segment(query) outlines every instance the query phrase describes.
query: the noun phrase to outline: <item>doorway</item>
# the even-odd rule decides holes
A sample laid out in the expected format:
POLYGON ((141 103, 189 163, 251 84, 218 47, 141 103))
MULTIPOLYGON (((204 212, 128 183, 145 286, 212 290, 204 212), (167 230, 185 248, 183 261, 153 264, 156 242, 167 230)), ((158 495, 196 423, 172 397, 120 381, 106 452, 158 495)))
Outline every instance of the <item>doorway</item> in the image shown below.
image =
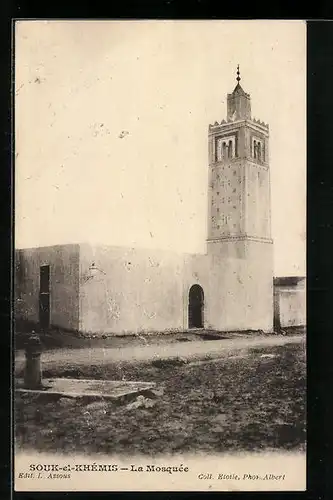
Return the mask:
POLYGON ((45 329, 49 328, 50 324, 50 265, 44 265, 40 267, 40 279, 39 302, 39 321, 41 329, 45 329))
POLYGON ((188 319, 189 328, 204 328, 204 320, 203 316, 204 308, 204 294, 203 290, 201 286, 197 284, 192 285, 189 291, 188 319))

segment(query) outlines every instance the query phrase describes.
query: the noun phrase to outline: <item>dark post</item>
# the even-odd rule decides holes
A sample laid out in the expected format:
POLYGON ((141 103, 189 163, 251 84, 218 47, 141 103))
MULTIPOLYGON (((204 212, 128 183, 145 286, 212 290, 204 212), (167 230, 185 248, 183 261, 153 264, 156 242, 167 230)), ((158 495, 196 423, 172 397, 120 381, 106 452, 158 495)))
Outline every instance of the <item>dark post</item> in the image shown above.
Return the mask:
POLYGON ((27 340, 25 351, 25 355, 26 359, 25 372, 24 382, 27 389, 39 389, 42 385, 41 358, 42 347, 40 339, 38 335, 33 331, 27 340))

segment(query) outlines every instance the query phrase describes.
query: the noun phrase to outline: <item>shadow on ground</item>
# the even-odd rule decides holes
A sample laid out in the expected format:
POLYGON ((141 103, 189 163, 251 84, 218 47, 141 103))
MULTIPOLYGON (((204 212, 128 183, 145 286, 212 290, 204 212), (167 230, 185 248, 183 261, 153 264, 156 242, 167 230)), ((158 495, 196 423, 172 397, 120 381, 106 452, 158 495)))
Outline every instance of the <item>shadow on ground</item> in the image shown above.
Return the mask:
MULTIPOLYGON (((182 332, 171 332, 143 334, 134 334, 118 335, 101 333, 99 334, 84 334, 53 327, 45 331, 41 331, 38 324, 20 321, 16 323, 15 334, 15 348, 17 351, 25 348, 26 342, 30 333, 34 331, 39 334, 44 350, 64 349, 75 349, 100 347, 105 348, 115 348, 131 346, 132 347, 150 345, 161 345, 182 342, 200 341, 204 342, 209 341, 242 337, 251 337, 257 335, 266 335, 263 331, 251 330, 236 332, 230 331, 226 332, 220 331, 203 329, 193 330, 186 330, 182 332)), ((306 332, 304 327, 291 327, 275 333, 278 335, 302 335, 306 332)))

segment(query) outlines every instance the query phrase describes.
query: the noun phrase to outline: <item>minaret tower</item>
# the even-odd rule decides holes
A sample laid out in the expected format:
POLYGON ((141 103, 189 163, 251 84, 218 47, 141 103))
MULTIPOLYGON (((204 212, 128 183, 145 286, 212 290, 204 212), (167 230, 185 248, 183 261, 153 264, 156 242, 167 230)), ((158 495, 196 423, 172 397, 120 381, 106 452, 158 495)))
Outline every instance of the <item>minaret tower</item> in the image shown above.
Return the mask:
POLYGON ((251 102, 250 95, 244 91, 240 84, 241 77, 238 65, 237 70, 237 84, 232 93, 227 95, 227 119, 209 126, 209 164, 208 227, 208 251, 219 252, 215 247, 217 243, 249 239, 257 241, 271 242, 270 199, 269 156, 269 129, 268 125, 251 117, 251 102))
POLYGON ((222 329, 243 328, 247 329, 271 331, 273 324, 273 248, 271 235, 270 182, 269 157, 269 128, 267 124, 252 118, 250 95, 244 91, 240 84, 241 77, 238 65, 236 79, 237 83, 232 93, 227 95, 227 119, 209 126, 209 169, 207 249, 210 265, 209 277, 212 299, 216 305, 209 311, 212 327, 222 329))

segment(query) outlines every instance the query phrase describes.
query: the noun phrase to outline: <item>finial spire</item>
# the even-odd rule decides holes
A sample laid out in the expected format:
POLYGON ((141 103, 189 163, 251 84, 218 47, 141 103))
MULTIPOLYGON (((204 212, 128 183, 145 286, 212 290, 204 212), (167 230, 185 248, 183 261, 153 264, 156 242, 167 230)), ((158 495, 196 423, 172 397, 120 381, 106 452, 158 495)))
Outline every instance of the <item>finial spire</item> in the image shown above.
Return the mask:
POLYGON ((237 70, 237 78, 236 79, 239 84, 240 79, 241 80, 239 68, 239 64, 238 63, 237 70))

